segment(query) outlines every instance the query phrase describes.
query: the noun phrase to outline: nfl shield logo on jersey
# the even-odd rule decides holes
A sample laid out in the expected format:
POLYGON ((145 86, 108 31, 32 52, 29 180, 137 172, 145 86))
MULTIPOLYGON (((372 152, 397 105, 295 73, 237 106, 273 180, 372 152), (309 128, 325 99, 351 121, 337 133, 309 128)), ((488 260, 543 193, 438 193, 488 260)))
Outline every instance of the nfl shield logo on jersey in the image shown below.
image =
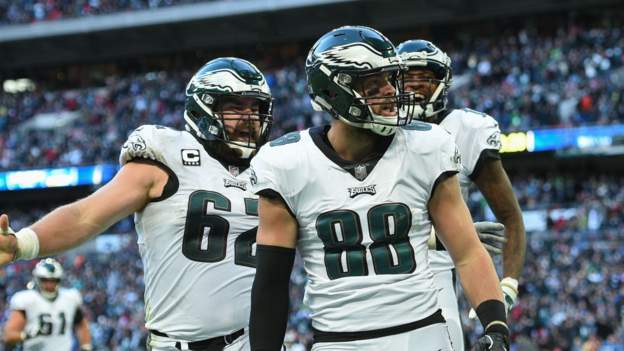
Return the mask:
POLYGON ((235 177, 239 175, 240 174, 240 170, 239 167, 235 166, 228 165, 228 169, 231 175, 235 177))
POLYGON ((360 165, 362 164, 355 166, 354 170, 354 174, 355 178, 361 181, 365 179, 367 176, 367 169, 365 165, 360 165))

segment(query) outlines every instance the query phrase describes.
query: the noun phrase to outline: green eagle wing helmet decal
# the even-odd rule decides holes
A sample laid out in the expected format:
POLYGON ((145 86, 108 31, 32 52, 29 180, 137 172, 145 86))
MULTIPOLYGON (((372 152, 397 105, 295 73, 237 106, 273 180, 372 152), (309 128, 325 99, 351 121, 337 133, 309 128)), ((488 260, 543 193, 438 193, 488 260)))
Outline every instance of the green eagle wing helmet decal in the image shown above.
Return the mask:
MULTIPOLYGON (((223 144, 227 145, 237 159, 248 160, 268 139, 272 122, 272 99, 269 87, 263 74, 251 63, 242 59, 230 57, 214 59, 206 64, 196 72, 189 82, 186 89, 185 110, 184 117, 188 130, 197 137, 206 141, 208 146, 220 153, 224 153, 223 144), (258 111, 251 113, 238 112, 234 113, 219 111, 219 103, 225 98, 251 98, 257 100, 258 111), (232 137, 225 127, 225 119, 244 121, 249 129, 247 133, 247 140, 238 140, 232 137), (260 122, 259 131, 254 127, 260 122)), ((231 152, 224 152, 231 156, 231 152)))
POLYGON ((247 61, 241 59, 231 58, 221 58, 209 62, 200 69, 192 78, 187 87, 187 96, 196 93, 200 91, 218 93, 242 93, 249 94, 253 92, 270 96, 270 91, 267 83, 263 75, 254 65, 247 61))

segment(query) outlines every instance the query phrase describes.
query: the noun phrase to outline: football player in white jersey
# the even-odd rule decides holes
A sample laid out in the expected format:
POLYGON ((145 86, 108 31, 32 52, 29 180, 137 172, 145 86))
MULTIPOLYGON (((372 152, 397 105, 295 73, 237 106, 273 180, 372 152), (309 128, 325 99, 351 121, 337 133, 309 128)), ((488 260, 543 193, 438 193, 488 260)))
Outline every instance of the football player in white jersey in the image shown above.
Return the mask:
POLYGON ((452 255, 467 295, 486 331, 475 350, 505 350, 509 347, 504 303, 493 263, 478 238, 460 191, 457 176, 460 165, 460 156, 449 133, 439 126, 420 122, 408 124, 411 95, 402 93, 401 76, 405 69, 392 43, 375 29, 359 26, 337 28, 321 37, 311 49, 306 62, 308 86, 315 108, 329 112, 335 118, 330 126, 290 133, 264 146, 252 161, 251 185, 260 196, 257 256, 258 264, 252 292, 250 339, 253 351, 274 351, 279 349, 285 333, 288 304, 288 284, 296 247, 302 255, 308 278, 305 300, 310 309, 315 336, 314 350, 393 350, 452 350, 447 328, 437 302, 437 293, 428 264, 427 242, 433 223, 439 230, 441 239, 452 255))
POLYGON ((4 342, 10 345, 21 343, 24 351, 72 351, 72 330, 74 330, 80 346, 80 351, 88 351, 92 350, 90 333, 87 320, 83 317, 81 295, 77 290, 60 288, 60 284, 63 277, 63 269, 60 263, 51 258, 47 258, 36 265, 33 271, 33 281, 30 289, 17 292, 12 297, 10 301, 11 312, 4 329, 4 342))
MULTIPOLYGON (((438 124, 451 133, 461 155, 462 165, 459 174, 459 180, 463 196, 467 198, 469 188, 472 183, 476 184, 499 221, 504 225, 506 242, 503 248, 503 278, 500 282, 508 312, 513 306, 517 298, 518 290, 518 281, 524 263, 525 243, 525 234, 521 210, 499 156, 500 142, 500 131, 497 122, 489 115, 469 109, 447 109, 447 95, 451 82, 452 71, 450 58, 434 44, 425 40, 410 40, 400 44, 396 49, 409 69, 404 82, 406 92, 413 92, 416 96, 416 105, 413 111, 415 119, 438 124)), ((442 289, 440 300, 444 315, 449 325, 454 344, 460 350, 464 350, 464 341, 459 314, 452 270, 454 266, 450 256, 447 251, 432 251, 429 257, 436 284, 442 289)))
MULTIPOLYGON (((186 130, 180 131, 161 126, 145 125, 135 130, 123 146, 120 157, 121 169, 111 181, 89 197, 57 209, 29 227, 0 238, 1 263, 7 263, 14 259, 30 259, 37 256, 54 254, 75 246, 101 232, 122 218, 134 213, 139 249, 143 261, 145 281, 146 326, 150 333, 149 347, 153 350, 247 350, 249 345, 245 330, 248 325, 251 287, 255 270, 254 242, 257 225, 257 197, 249 191, 248 161, 268 138, 271 121, 272 100, 268 85, 263 75, 253 64, 239 58, 219 58, 206 63, 192 78, 187 86, 185 112, 186 130)), ((1 216, 0 227, 4 233, 10 233, 7 216, 1 216)))

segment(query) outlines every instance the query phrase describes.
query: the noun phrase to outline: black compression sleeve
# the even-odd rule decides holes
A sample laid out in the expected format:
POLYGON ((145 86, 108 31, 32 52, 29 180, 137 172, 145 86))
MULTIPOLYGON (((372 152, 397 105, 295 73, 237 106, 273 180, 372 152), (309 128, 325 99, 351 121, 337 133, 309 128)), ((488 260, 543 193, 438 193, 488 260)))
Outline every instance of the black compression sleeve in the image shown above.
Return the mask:
POLYGON ((81 308, 79 306, 76 310, 75 317, 74 315, 73 325, 75 326, 79 324, 84 318, 83 312, 81 308))
POLYGON ((252 351, 277 351, 281 350, 287 324, 289 301, 289 283, 295 255, 295 249, 286 248, 274 246, 258 245, 256 250, 257 264, 257 270, 252 288, 250 326, 250 342, 252 351))
POLYGON ((486 333, 489 332, 497 332, 509 336, 509 330, 506 323, 506 309, 504 303, 499 300, 488 300, 481 303, 476 309, 476 313, 486 333))

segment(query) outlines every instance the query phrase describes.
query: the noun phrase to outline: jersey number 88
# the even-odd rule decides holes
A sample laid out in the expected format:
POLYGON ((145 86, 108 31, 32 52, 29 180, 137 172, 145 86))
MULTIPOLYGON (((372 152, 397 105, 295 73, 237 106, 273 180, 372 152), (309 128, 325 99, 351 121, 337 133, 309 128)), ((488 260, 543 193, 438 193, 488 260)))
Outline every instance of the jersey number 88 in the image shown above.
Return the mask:
MULTIPOLYGON (((367 220, 370 238, 373 242, 369 247, 374 269, 376 274, 405 274, 413 272, 417 268, 413 249, 409 241, 409 233, 412 221, 410 207, 401 203, 387 203, 372 207, 367 214, 367 220)), ((317 233, 324 244, 325 252, 324 260, 328 276, 331 280, 351 276, 368 276, 366 257, 367 248, 362 244, 363 236, 359 215, 351 210, 342 209, 323 213, 318 216, 316 223, 317 233)))

